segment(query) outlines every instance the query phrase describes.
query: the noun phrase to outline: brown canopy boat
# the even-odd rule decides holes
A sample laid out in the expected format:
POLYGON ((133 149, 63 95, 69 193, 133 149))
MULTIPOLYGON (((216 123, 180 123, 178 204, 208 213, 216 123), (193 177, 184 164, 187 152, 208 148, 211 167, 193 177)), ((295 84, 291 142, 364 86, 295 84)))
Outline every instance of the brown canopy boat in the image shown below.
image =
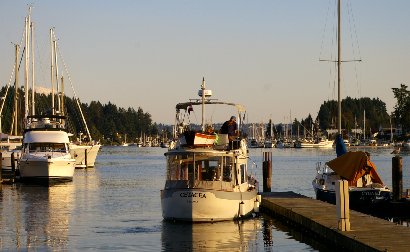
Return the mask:
POLYGON ((357 181, 367 174, 369 174, 373 183, 378 183, 383 185, 382 181, 376 170, 376 166, 370 161, 369 157, 366 153, 361 151, 355 152, 348 152, 326 163, 327 165, 341 177, 349 181, 349 186, 357 186, 357 181))

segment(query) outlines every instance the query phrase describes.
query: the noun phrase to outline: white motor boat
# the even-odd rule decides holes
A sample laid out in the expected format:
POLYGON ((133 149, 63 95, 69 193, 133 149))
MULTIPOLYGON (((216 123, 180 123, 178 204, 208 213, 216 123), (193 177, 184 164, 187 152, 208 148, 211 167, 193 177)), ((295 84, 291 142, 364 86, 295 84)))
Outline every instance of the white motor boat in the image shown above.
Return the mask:
MULTIPOLYGON (((171 143, 169 149, 165 154, 167 162, 167 166, 165 187, 161 192, 162 217, 167 220, 178 220, 196 222, 201 222, 230 220, 248 216, 259 209, 260 197, 258 193, 258 183, 248 170, 248 151, 246 140, 239 137, 233 141, 228 141, 228 135, 216 133, 209 130, 198 132, 189 129, 189 125, 184 125, 184 121, 194 105, 202 105, 202 112, 206 105, 229 105, 238 108, 239 117, 244 110, 242 105, 211 100, 203 95, 200 100, 176 104, 177 115, 175 141, 171 143)), ((201 95, 211 90, 205 90, 205 84, 203 80, 201 95)), ((201 128, 206 129, 204 123, 201 128)))
POLYGON ((2 138, 0 142, 0 151, 2 155, 1 158, 1 169, 6 170, 11 170, 12 168, 12 161, 16 162, 15 163, 15 167, 17 167, 17 161, 20 157, 21 153, 22 140, 22 136, 14 136, 10 135, 2 134, 2 138), (12 156, 14 152, 14 161, 12 157, 12 156))
POLYGON ((314 141, 301 141, 300 144, 300 148, 332 148, 334 143, 333 141, 323 138, 319 138, 314 141))
POLYGON ((18 167, 20 174, 21 180, 38 180, 47 179, 72 180, 73 178, 75 167, 75 159, 70 156, 68 133, 65 131, 63 121, 66 117, 54 115, 49 115, 47 116, 28 116, 31 120, 28 128, 24 130, 23 141, 23 148, 18 167))

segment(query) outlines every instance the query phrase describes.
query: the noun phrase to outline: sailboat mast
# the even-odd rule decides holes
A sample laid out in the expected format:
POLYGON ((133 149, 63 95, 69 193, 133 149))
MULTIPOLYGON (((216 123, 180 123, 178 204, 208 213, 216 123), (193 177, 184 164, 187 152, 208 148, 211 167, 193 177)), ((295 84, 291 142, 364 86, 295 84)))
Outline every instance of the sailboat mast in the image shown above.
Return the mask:
POLYGON ((35 69, 34 48, 34 24, 35 23, 31 22, 31 44, 32 62, 32 102, 31 107, 32 105, 32 110, 31 115, 34 115, 35 113, 35 76, 35 69))
POLYGON ((64 115, 64 95, 65 97, 64 88, 64 78, 65 77, 61 76, 61 98, 60 96, 61 103, 61 112, 60 110, 61 115, 64 115))
POLYGON ((50 37, 51 55, 51 85, 52 93, 51 91, 52 107, 52 115, 56 114, 55 113, 55 108, 54 103, 55 105, 54 98, 54 54, 53 37, 53 30, 51 27, 50 32, 50 37))
MULTIPOLYGON (((28 100, 29 102, 28 96, 28 92, 29 74, 29 70, 30 42, 30 28, 29 30, 30 22, 30 13, 25 19, 25 82, 24 86, 25 104, 24 117, 26 121, 28 114, 29 116, 29 111, 28 100)), ((29 9, 31 10, 31 6, 29 9)))
MULTIPOLYGON (((57 42, 55 39, 53 42, 54 54, 55 72, 56 89, 57 93, 57 97, 59 96, 60 92, 59 83, 58 70, 57 53, 57 42)), ((59 114, 61 112, 60 103, 60 99, 58 98, 57 101, 57 105, 58 103, 57 110, 59 114)))
POLYGON ((366 138, 366 121, 365 123, 366 119, 366 113, 364 109, 363 122, 363 137, 364 141, 366 138))
POLYGON ((202 132, 206 131, 205 130, 205 123, 204 125, 205 117, 205 83, 204 76, 202 82, 201 86, 202 94, 201 93, 202 101, 202 120, 201 124, 202 132))
POLYGON ((19 74, 19 64, 18 60, 19 50, 19 45, 17 44, 14 46, 16 47, 15 52, 16 56, 15 61, 15 72, 14 99, 14 114, 13 112, 14 118, 14 127, 13 125, 14 131, 14 135, 18 135, 18 100, 17 102, 18 96, 18 92, 19 74))
POLYGON ((338 39, 338 57, 337 66, 338 72, 337 70, 338 78, 338 133, 341 135, 341 89, 340 85, 341 79, 341 5, 340 0, 338 0, 338 35, 337 33, 338 39))

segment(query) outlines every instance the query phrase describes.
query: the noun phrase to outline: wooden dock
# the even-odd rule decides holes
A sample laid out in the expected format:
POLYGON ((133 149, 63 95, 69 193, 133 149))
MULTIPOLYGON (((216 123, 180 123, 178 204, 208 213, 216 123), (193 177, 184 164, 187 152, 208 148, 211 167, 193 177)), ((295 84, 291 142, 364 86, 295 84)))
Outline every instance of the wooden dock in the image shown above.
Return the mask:
POLYGON ((410 228, 403 226, 375 217, 351 210, 350 215, 351 231, 343 232, 337 230, 336 206, 314 199, 309 198, 292 192, 275 192, 271 193, 262 193, 262 207, 263 211, 285 221, 287 223, 298 228, 303 232, 309 233, 319 242, 321 238, 324 243, 349 251, 410 251, 410 228))

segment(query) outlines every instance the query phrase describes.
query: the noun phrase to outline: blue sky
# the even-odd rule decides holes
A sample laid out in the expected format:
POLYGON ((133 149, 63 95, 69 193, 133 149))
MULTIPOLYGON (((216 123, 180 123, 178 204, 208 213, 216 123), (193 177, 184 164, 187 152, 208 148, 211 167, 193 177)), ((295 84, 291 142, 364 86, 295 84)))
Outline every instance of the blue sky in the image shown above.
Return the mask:
MULTIPOLYGON (((300 119, 311 113, 314 118, 324 100, 336 98, 334 83, 335 78, 331 63, 319 62, 319 57, 329 59, 335 55, 334 32, 336 7, 334 0, 238 1, 131 1, 101 1, 93 0, 51 1, 33 1, 32 18, 36 26, 36 83, 41 86, 50 87, 49 74, 49 27, 55 27, 60 49, 67 65, 77 93, 83 103, 98 100, 104 103, 110 101, 122 107, 140 107, 151 114, 154 121, 161 123, 173 123, 175 104, 196 96, 204 75, 208 88, 213 90, 214 98, 240 103, 246 106, 249 122, 267 122, 270 117, 275 123, 289 121, 289 117, 300 119)), ((395 101, 391 88, 410 83, 410 15, 410 0, 359 0, 343 2, 342 46, 343 60, 362 58, 362 63, 345 63, 342 68, 343 76, 342 96, 379 98, 386 103, 388 112, 392 111, 395 101)), ((20 41, 29 2, 14 0, 0 0, 0 84, 5 85, 8 81, 14 60, 14 44, 20 41)), ((215 118, 216 122, 226 120, 222 118, 215 118)), ((73 92, 66 90, 68 95, 73 92)))

